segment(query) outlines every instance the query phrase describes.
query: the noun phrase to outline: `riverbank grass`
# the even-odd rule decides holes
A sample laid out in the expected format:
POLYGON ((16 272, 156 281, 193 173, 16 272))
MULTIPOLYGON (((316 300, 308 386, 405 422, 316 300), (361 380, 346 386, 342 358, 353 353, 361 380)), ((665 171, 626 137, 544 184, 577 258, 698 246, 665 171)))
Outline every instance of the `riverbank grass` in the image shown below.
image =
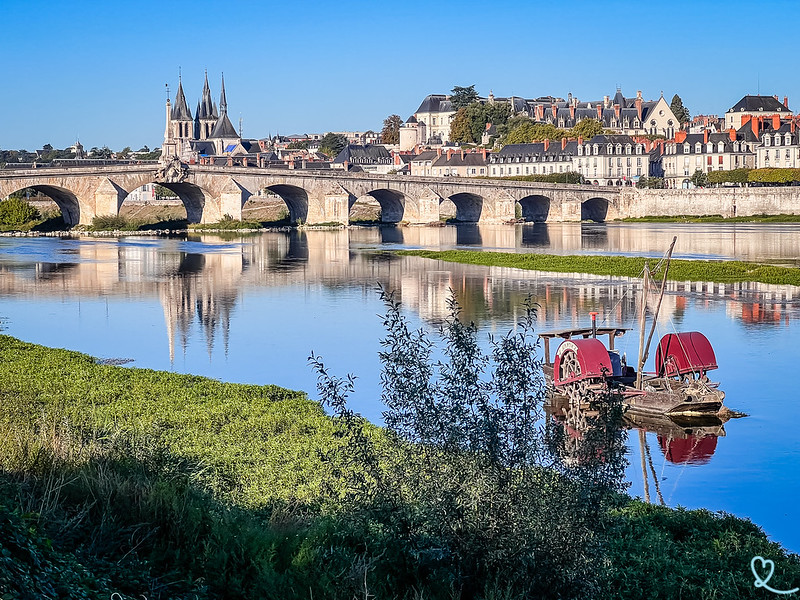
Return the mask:
POLYGON ((800 223, 800 215, 773 215, 761 214, 748 216, 725 217, 721 215, 704 215, 700 216, 684 215, 662 216, 629 217, 617 220, 616 222, 633 223, 746 223, 800 223))
MULTIPOLYGON (((653 264, 658 260, 635 257, 592 255, 568 255, 564 256, 533 253, 509 253, 456 250, 439 251, 417 250, 398 250, 395 254, 406 256, 415 256, 448 262, 488 266, 495 266, 560 273, 579 273, 636 278, 642 276, 645 260, 653 264)), ((713 261, 672 259, 668 279, 674 281, 697 281, 719 283, 757 282, 771 284, 800 286, 800 269, 738 261, 713 261)))
MULTIPOLYGON (((774 587, 787 590, 800 582, 800 558, 769 541, 757 525, 731 516, 655 507, 616 494, 609 503, 603 526, 586 539, 556 535, 585 529, 573 497, 556 495, 573 487, 549 476, 540 488, 543 514, 552 513, 562 526, 544 528, 545 551, 535 562, 510 565, 502 574, 460 571, 439 535, 423 519, 430 507, 394 503, 377 510, 373 498, 353 494, 370 486, 371 475, 386 476, 386 457, 411 458, 415 452, 378 428, 347 415, 345 427, 302 393, 271 386, 231 384, 196 376, 108 365, 85 354, 37 346, 0 334, 0 552, 0 588, 3 598, 66 598, 105 600, 112 596, 206 600, 222 598, 323 598, 350 600, 355 597, 487 600, 528 598, 517 591, 533 576, 549 583, 535 597, 562 598, 564 566, 545 561, 554 548, 585 563, 586 551, 603 552, 584 596, 614 599, 647 597, 736 599, 763 597, 754 586, 748 563, 754 555, 775 561, 774 587), (379 464, 358 463, 362 451, 351 443, 375 440, 379 464)), ((488 528, 471 526, 464 516, 481 516, 466 505, 452 515, 453 537, 480 555, 497 534, 488 528)), ((438 450, 428 453, 431 471, 444 480, 462 477, 469 461, 437 462, 438 450)), ((397 481, 398 500, 428 484, 425 480, 397 481)), ((477 494, 473 499, 488 509, 499 499, 477 494)), ((481 470, 473 484, 477 493, 489 482, 481 470)), ((513 514, 526 499, 522 496, 509 506, 513 514)), ((451 500, 449 492, 440 498, 445 508, 451 500)))

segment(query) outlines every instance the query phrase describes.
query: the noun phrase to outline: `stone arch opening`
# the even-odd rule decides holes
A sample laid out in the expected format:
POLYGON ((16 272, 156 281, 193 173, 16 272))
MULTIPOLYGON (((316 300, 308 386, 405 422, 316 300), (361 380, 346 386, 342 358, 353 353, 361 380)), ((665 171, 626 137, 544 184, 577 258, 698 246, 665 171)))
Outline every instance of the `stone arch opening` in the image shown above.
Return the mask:
MULTIPOLYGON (((483 200, 482 196, 476 194, 465 192, 450 195, 447 199, 455 206, 455 213, 453 219, 456 222, 470 222, 474 223, 479 221, 483 210, 483 200)), ((444 201, 440 203, 440 208, 444 203, 444 201)))
POLYGON ((351 221, 353 216, 358 217, 362 215, 370 216, 374 215, 373 220, 379 221, 383 223, 397 223, 403 220, 405 216, 405 210, 406 200, 404 194, 395 190, 387 189, 377 189, 368 192, 363 196, 355 200, 350 206, 351 221))
POLYGON ((545 222, 548 218, 551 200, 547 197, 542 195, 531 195, 520 199, 517 203, 520 208, 522 219, 527 222, 545 222))
POLYGON ((25 186, 11 192, 9 196, 25 190, 32 190, 41 194, 52 200, 57 206, 61 213, 62 219, 66 225, 71 226, 80 223, 81 211, 80 204, 76 195, 71 191, 62 187, 50 185, 35 185, 31 186, 25 186))
POLYGON ((190 183, 160 183, 159 185, 164 188, 173 192, 182 202, 186 212, 186 220, 190 223, 212 222, 221 220, 222 215, 208 215, 204 214, 206 207, 206 194, 200 187, 190 183))
POLYGON ((145 227, 149 225, 157 225, 167 227, 183 227, 188 221, 188 212, 184 202, 178 194, 163 185, 149 182, 131 191, 122 199, 118 208, 119 216, 145 223, 145 227))
POLYGON ((248 196, 242 207, 242 221, 254 221, 262 224, 279 225, 290 224, 290 210, 286 201, 278 194, 268 189, 264 188, 256 193, 248 196))
POLYGON ((308 195, 304 189, 296 186, 281 184, 266 187, 266 189, 279 196, 285 203, 289 212, 289 221, 293 224, 307 222, 309 201, 308 195))
POLYGON ((581 203, 581 221, 589 220, 597 222, 605 222, 607 215, 609 206, 609 202, 605 198, 595 197, 581 203))

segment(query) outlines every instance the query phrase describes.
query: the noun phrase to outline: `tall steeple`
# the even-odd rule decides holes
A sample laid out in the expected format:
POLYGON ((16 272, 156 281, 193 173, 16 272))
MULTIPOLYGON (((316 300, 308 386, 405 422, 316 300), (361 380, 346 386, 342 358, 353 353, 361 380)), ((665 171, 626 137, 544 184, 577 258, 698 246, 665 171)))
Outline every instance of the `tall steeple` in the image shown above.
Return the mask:
POLYGON ((216 109, 211 95, 206 70, 202 97, 199 103, 196 115, 199 123, 198 129, 199 139, 204 140, 210 137, 211 132, 217 119, 216 109))
POLYGON ((181 77, 179 74, 179 83, 178 90, 176 94, 175 103, 172 109, 171 119, 173 124, 173 137, 177 140, 187 140, 192 138, 194 131, 192 115, 188 107, 182 85, 181 77))
POLYGON ((224 79, 224 74, 222 74, 221 84, 221 88, 220 103, 219 105, 221 113, 227 113, 227 104, 225 88, 224 79))

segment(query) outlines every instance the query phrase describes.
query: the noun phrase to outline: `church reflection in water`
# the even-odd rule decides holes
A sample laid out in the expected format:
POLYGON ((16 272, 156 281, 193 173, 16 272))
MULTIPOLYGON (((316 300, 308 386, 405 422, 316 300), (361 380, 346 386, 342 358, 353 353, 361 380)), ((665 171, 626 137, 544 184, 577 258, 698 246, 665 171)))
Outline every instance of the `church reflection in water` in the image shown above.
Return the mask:
MULTIPOLYGON (((199 325, 209 353, 220 340, 227 350, 232 313, 242 295, 255 288, 295 286, 323 286, 333 291, 360 287, 365 294, 373 293, 377 283, 395 292, 404 305, 430 324, 440 324, 447 315, 447 299, 452 289, 466 318, 491 329, 515 323, 528 296, 538 305, 538 319, 543 325, 576 326, 585 324, 589 311, 599 311, 598 323, 623 324, 635 322, 639 282, 625 278, 550 273, 454 264, 373 252, 399 243, 407 247, 443 247, 478 244, 487 249, 518 248, 525 244, 559 250, 572 245, 602 245, 603 235, 589 234, 585 229, 557 229, 558 238, 544 225, 521 228, 473 225, 467 227, 361 228, 330 230, 290 230, 251 235, 192 235, 167 239, 139 238, 62 240, 54 260, 19 265, 0 263, 0 291, 1 295, 84 297, 115 296, 140 297, 157 296, 163 307, 170 357, 174 359, 176 345, 185 348, 194 325, 199 325)), ((750 327, 785 326, 789 324, 789 306, 800 297, 800 287, 759 284, 668 283, 660 319, 680 324, 688 302, 724 302, 727 316, 750 327)))

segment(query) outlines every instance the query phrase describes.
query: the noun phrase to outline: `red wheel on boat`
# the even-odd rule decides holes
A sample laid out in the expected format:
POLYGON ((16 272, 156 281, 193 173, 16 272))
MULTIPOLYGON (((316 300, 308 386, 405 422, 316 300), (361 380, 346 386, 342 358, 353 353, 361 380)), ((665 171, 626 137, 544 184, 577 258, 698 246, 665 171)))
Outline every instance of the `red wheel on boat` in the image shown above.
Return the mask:
POLYGON ((590 391, 587 379, 581 377, 582 372, 580 362, 576 353, 571 350, 567 350, 561 356, 559 367, 559 380, 565 380, 576 379, 573 381, 563 385, 561 387, 565 396, 569 399, 570 407, 579 407, 582 402, 588 402, 590 391))

